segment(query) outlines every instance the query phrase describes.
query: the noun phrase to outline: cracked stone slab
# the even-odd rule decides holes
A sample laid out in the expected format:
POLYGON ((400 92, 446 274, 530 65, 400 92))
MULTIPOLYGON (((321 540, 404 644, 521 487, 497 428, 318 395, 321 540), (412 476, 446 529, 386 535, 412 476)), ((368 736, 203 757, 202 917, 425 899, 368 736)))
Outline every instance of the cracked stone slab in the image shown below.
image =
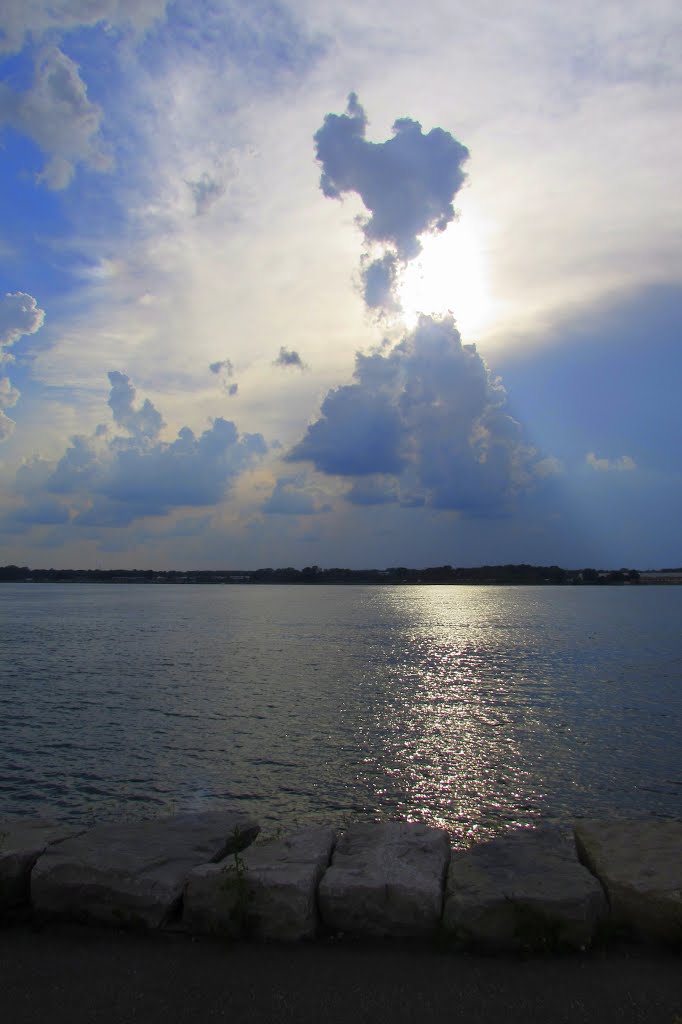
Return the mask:
POLYGON ((614 925, 642 939, 682 943, 682 819, 644 819, 582 820, 575 825, 576 844, 581 861, 600 879, 607 893, 614 925))
POLYGON ((335 840, 335 832, 330 828, 323 827, 305 830, 286 838, 251 847, 237 858, 226 858, 216 864, 201 865, 190 873, 183 901, 183 923, 189 931, 219 934, 235 938, 242 934, 262 940, 293 941, 312 938, 318 930, 317 891, 318 883, 329 863, 335 840))
POLYGON ((442 926, 465 943, 504 950, 524 949, 583 948, 591 943, 598 925, 607 913, 607 904, 601 885, 579 861, 572 841, 551 830, 522 830, 483 843, 469 850, 453 852, 449 868, 442 926))
POLYGON ((23 819, 19 817, 0 818, 0 910, 23 905, 29 902, 31 872, 37 859, 49 846, 79 833, 83 829, 46 819, 23 819))
POLYGON ((231 851, 242 849, 254 839, 260 829, 257 823, 241 812, 227 810, 180 815, 152 820, 100 825, 48 849, 38 859, 31 875, 31 898, 35 910, 46 915, 128 926, 159 927, 169 921, 178 907, 189 871, 200 864, 221 859, 231 851))
POLYGON ((387 822, 352 825, 338 840, 330 866, 320 882, 318 900, 322 919, 327 929, 359 935, 401 937, 426 936, 435 932, 441 917, 445 877, 450 855, 449 835, 445 831, 418 823, 387 822))

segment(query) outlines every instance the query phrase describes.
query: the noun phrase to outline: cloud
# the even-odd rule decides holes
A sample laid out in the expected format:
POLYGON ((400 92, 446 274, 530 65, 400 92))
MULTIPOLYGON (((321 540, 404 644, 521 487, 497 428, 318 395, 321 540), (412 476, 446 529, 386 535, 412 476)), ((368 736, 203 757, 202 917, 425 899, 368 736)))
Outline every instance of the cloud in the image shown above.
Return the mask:
POLYGON ((274 365, 285 368, 290 367, 295 367, 302 370, 306 368, 306 365, 297 351, 288 349, 283 346, 279 349, 279 354, 273 364, 274 365))
POLYGON ((554 456, 547 456, 538 460, 534 466, 534 473, 539 478, 546 478, 558 476, 562 474, 564 470, 562 462, 554 456))
MULTIPOLYGON (((38 331, 44 322, 45 312, 37 306, 36 299, 27 293, 6 293, 0 300, 0 365, 13 362, 13 356, 5 350, 23 336, 32 334, 38 331)), ((1 410, 13 407, 20 398, 20 392, 6 375, 0 378, 0 444, 8 439, 14 431, 16 423, 1 410)))
POLYGON ((35 504, 22 506, 11 510, 0 519, 3 531, 19 535, 32 526, 55 526, 69 523, 70 516, 68 507, 60 501, 48 498, 35 504))
POLYGON ((16 425, 14 420, 13 420, 0 410, 0 443, 6 441, 13 433, 16 425))
POLYGON ((347 497, 354 504, 386 503, 394 495, 407 505, 428 504, 435 508, 453 509, 479 516, 499 513, 514 494, 547 475, 547 464, 524 442, 520 425, 506 410, 506 394, 499 379, 493 378, 474 345, 463 345, 452 316, 439 318, 422 316, 416 328, 388 353, 356 354, 355 383, 330 390, 322 403, 320 417, 309 426, 303 438, 286 456, 288 462, 309 461, 322 473, 351 478, 369 478, 365 484, 356 479, 347 497))
POLYGON ((347 501, 354 505, 363 506, 382 505, 394 503, 400 499, 396 480, 390 477, 375 475, 357 480, 345 496, 347 501))
POLYGON ((364 301, 369 308, 390 311, 399 311, 401 307, 396 295, 396 288, 398 272, 398 260, 394 253, 386 252, 383 256, 371 261, 366 261, 361 271, 361 280, 364 301))
POLYGON ((37 306, 35 298, 25 292, 5 293, 0 300, 0 363, 9 357, 1 351, 3 347, 10 346, 22 336, 36 333, 44 322, 45 312, 37 306))
POLYGON ((216 375, 224 374, 228 377, 232 377, 234 371, 234 367, 232 363, 229 359, 226 359, 221 361, 217 361, 209 364, 209 368, 210 372, 216 375))
POLYGON ((178 508, 206 507, 222 501, 239 475, 265 454, 268 449, 261 434, 240 434, 233 422, 218 417, 198 436, 187 426, 181 428, 175 440, 168 442, 157 437, 164 420, 147 398, 138 409, 134 405, 136 392, 126 375, 115 371, 109 374, 111 389, 108 401, 115 423, 126 433, 114 436, 99 427, 91 436, 77 435, 55 465, 40 459, 24 467, 17 477, 17 490, 24 500, 19 521, 26 523, 41 521, 35 517, 56 500, 74 526, 125 526, 137 519, 148 516, 163 516, 178 508))
POLYGON ((140 441, 145 439, 154 441, 165 424, 160 414, 147 398, 137 411, 133 406, 136 395, 136 390, 130 381, 127 375, 117 371, 111 371, 108 375, 111 387, 108 403, 112 411, 115 423, 131 433, 140 441))
POLYGON ((19 390, 14 387, 8 377, 2 377, 0 380, 0 409, 13 407, 17 402, 20 396, 19 390))
POLYGON ((205 173, 198 180, 187 182, 195 202, 195 212, 197 216, 201 215, 208 211, 225 193, 225 184, 205 173))
POLYGON ((0 31, 0 53, 17 53, 23 48, 26 34, 38 38, 48 31, 67 32, 77 28, 102 24, 106 26, 128 26, 138 31, 145 30, 156 20, 164 16, 167 0, 52 0, 3 0, 3 22, 0 31))
POLYGON ((321 511, 316 502, 315 497, 306 491, 303 486, 303 480, 300 476, 279 478, 272 493, 262 506, 262 511, 267 514, 296 515, 313 515, 321 511))
POLYGON ((595 453, 589 452, 586 456, 586 461, 595 471, 602 472, 629 472, 637 469, 637 465, 634 459, 628 455, 623 455, 614 459, 603 458, 597 457, 595 453))
POLYGON ((468 150, 449 133, 436 127, 424 135, 420 122, 402 117, 394 122, 392 138, 380 144, 366 141, 367 117, 355 93, 350 93, 345 115, 328 114, 315 136, 316 156, 322 167, 320 186, 327 197, 338 198, 350 191, 359 195, 369 213, 361 222, 367 243, 381 243, 393 246, 402 260, 411 259, 420 252, 419 235, 429 231, 441 231, 455 218, 453 199, 465 180, 462 164, 469 158, 468 150))
POLYGON ((169 443, 160 441, 147 448, 110 443, 103 453, 95 450, 83 439, 75 438, 72 445, 60 462, 51 481, 52 488, 61 493, 69 492, 83 497, 83 483, 94 500, 79 511, 74 521, 78 525, 121 526, 143 516, 162 516, 179 507, 205 507, 220 502, 239 474, 267 451, 262 435, 240 435, 232 422, 217 417, 207 429, 197 437, 189 427, 181 428, 175 441, 169 443))
POLYGON ((236 382, 228 383, 229 379, 233 377, 234 371, 234 366, 230 359, 221 360, 209 364, 209 369, 211 373, 221 377, 223 388, 228 397, 235 397, 238 392, 239 386, 236 382))
POLYGON ((108 170, 111 165, 111 158, 99 136, 102 109, 88 99, 86 86, 80 76, 77 64, 57 47, 51 46, 41 51, 36 61, 32 88, 19 94, 0 82, 0 127, 4 121, 34 141, 49 159, 38 178, 54 191, 64 189, 70 184, 78 164, 83 163, 95 170, 108 170))
POLYGON ((406 460, 401 452, 402 424, 400 413, 391 394, 383 394, 362 379, 362 368, 359 355, 356 360, 356 377, 360 377, 360 383, 335 388, 328 393, 321 406, 321 418, 309 426, 305 436, 286 457, 290 461, 311 461, 319 471, 332 475, 353 476, 381 473, 400 474, 405 466, 406 460))

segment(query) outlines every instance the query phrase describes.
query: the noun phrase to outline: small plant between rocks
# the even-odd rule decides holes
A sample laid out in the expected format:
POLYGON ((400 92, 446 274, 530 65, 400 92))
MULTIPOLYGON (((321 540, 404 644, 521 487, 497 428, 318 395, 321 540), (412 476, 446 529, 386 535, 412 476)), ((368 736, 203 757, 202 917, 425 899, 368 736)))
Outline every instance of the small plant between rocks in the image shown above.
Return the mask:
MULTIPOLYGON (((232 856, 232 861, 228 864, 223 873, 222 889, 225 895, 225 909, 233 927, 235 936, 241 935, 245 929, 250 893, 247 877, 247 871, 245 862, 239 851, 235 850, 232 856)), ((235 843, 238 837, 235 833, 235 843)))

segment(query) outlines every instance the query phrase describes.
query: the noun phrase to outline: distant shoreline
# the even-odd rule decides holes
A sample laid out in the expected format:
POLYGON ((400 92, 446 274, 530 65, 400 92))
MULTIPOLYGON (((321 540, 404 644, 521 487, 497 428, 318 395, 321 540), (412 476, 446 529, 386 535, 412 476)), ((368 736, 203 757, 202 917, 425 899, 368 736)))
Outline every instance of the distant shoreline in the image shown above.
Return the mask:
POLYGON ((361 569, 306 567, 301 570, 289 567, 279 569, 229 570, 75 569, 35 569, 14 565, 0 566, 0 582, 35 583, 51 582, 70 583, 160 584, 186 585, 193 584, 228 585, 249 584, 350 585, 384 586, 389 585, 497 585, 504 586, 523 585, 616 586, 682 585, 682 569, 645 570, 629 569, 565 569, 558 566, 507 565, 453 568, 449 565, 416 569, 397 567, 385 569, 361 569))

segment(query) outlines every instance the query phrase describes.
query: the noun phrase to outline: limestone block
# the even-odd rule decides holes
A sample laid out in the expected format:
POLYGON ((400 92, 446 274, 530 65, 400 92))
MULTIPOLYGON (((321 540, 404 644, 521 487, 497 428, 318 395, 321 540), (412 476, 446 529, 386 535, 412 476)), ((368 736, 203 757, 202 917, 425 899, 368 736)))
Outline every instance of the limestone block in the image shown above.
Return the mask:
POLYGON ((642 939, 682 942, 682 819, 641 819, 583 820, 575 825, 576 843, 580 859, 600 879, 608 895, 613 924, 642 939))
POLYGON ((45 819, 24 819, 17 817, 0 819, 0 912, 4 909, 29 903, 29 883, 31 871, 37 859, 48 846, 78 833, 81 829, 45 819))
POLYGON ((441 916, 445 876, 450 854, 449 836, 445 831, 417 823, 388 822, 352 825, 338 840, 330 867, 322 878, 317 894, 322 920, 329 929, 360 935, 405 937, 430 935, 437 927, 441 916))
POLYGON ((244 848, 258 833, 258 825, 243 813, 230 810, 180 815, 154 820, 102 825, 48 849, 37 861, 31 877, 31 898, 35 909, 40 913, 119 925, 157 927, 167 922, 178 907, 189 871, 199 864, 220 859, 232 850, 244 848))
POLYGON ((216 864, 202 865, 190 873, 183 903, 183 923, 189 931, 214 933, 234 937, 245 934, 252 938, 283 941, 293 941, 313 937, 317 931, 318 919, 316 896, 319 880, 328 865, 335 839, 334 831, 328 827, 306 830, 286 838, 251 847, 238 857, 229 857, 216 864))
POLYGON ((453 853, 449 868, 442 926, 464 942, 497 949, 546 949, 565 947, 581 948, 590 944, 599 921, 608 913, 602 885, 579 863, 573 842, 550 830, 522 830, 483 843, 469 850, 453 853))

